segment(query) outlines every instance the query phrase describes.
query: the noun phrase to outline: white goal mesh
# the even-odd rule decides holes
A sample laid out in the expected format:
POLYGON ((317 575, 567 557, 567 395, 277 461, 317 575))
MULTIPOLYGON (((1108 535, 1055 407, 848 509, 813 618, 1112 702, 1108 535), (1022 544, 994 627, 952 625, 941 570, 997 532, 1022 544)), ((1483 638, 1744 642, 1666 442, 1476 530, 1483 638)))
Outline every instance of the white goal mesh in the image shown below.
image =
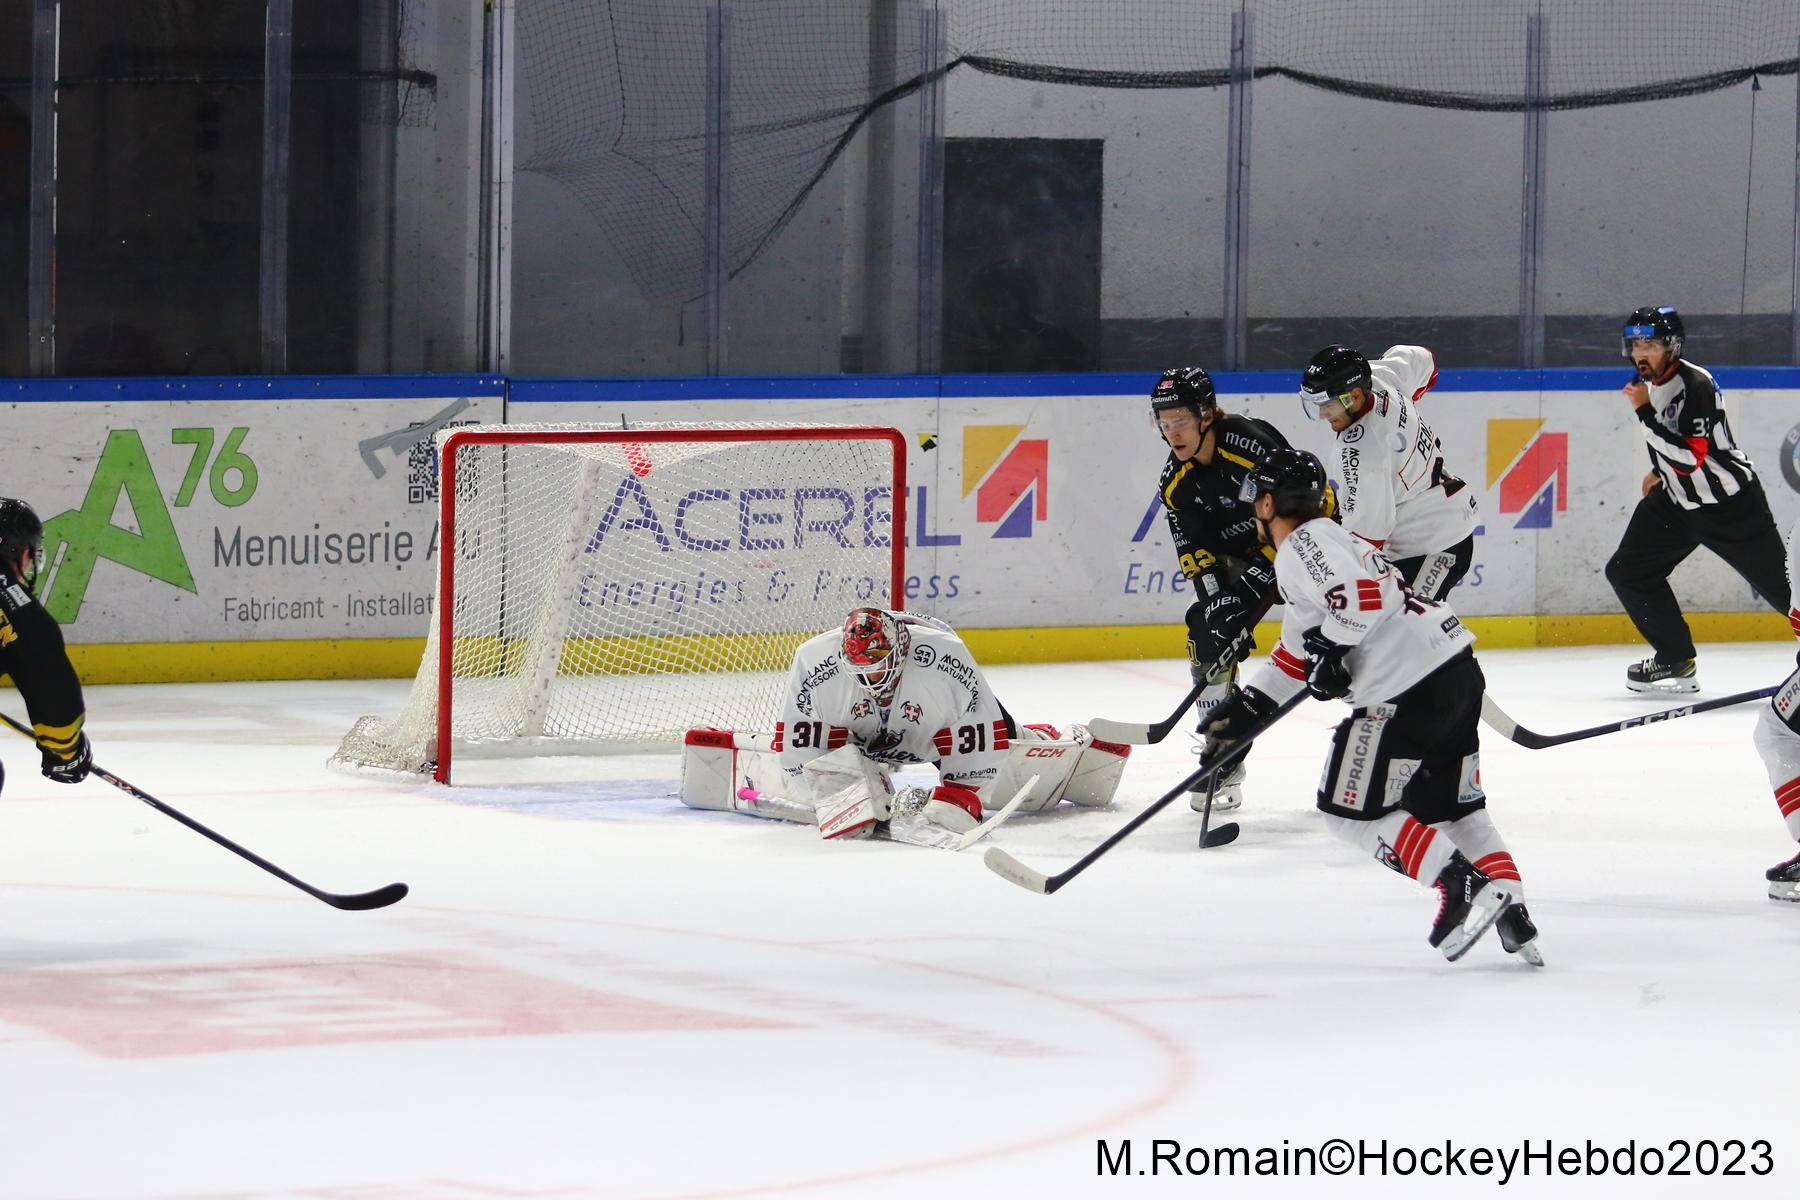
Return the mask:
POLYGON ((839 624, 856 605, 898 603, 904 540, 904 438, 895 430, 868 426, 730 425, 640 427, 626 431, 564 426, 498 425, 460 427, 439 434, 440 518, 438 594, 422 664, 399 717, 359 719, 331 760, 333 766, 433 773, 446 782, 453 755, 580 753, 676 744, 689 728, 769 725, 775 718, 781 681, 801 640, 839 624))

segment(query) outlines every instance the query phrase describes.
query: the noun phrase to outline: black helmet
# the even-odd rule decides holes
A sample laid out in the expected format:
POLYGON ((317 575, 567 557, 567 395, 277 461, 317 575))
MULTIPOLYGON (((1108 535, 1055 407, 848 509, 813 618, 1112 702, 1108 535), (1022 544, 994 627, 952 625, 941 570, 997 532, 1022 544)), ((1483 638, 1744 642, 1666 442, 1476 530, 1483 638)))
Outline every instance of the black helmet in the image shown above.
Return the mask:
POLYGON ((1253 504, 1262 494, 1273 494, 1276 516, 1308 518, 1326 515, 1327 477, 1320 460, 1311 453, 1287 447, 1273 447, 1265 454, 1256 467, 1246 474, 1240 490, 1240 500, 1253 504))
POLYGON ((1188 408, 1194 412, 1196 419, 1200 419, 1203 410, 1217 407, 1215 388, 1206 371, 1199 367, 1179 367, 1163 371, 1150 395, 1153 414, 1176 408, 1188 408))
POLYGON ((30 587, 42 557, 43 526, 33 509, 23 500, 0 497, 0 563, 10 568, 16 568, 26 550, 31 550, 33 559, 31 575, 23 580, 30 587))
POLYGON ((1309 362, 1303 375, 1300 394, 1308 418, 1316 418, 1321 407, 1329 401, 1338 400, 1352 415, 1357 410, 1344 399, 1353 388, 1362 388, 1366 394, 1372 386, 1372 376, 1368 360, 1359 352, 1345 345, 1331 345, 1317 352, 1309 362))
POLYGON ((1684 340, 1684 325, 1674 306, 1642 306, 1633 311, 1624 323, 1621 340, 1622 356, 1630 359, 1632 355, 1631 342, 1638 339, 1659 339, 1665 343, 1671 355, 1679 356, 1684 340))

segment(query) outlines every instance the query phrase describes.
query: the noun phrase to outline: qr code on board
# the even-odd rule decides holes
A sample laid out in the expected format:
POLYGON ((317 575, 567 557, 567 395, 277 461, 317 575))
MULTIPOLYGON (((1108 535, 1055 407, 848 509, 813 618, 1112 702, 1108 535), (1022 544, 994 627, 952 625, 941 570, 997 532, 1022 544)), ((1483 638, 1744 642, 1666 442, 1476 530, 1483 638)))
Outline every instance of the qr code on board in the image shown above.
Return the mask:
MULTIPOLYGON (((435 503, 439 496, 439 471, 434 437, 426 436, 413 443, 408 449, 407 462, 407 500, 409 504, 435 503)), ((478 423, 471 420, 432 426, 433 433, 440 429, 447 429, 478 423)), ((427 425, 427 422, 415 422, 407 427, 413 429, 427 425)))

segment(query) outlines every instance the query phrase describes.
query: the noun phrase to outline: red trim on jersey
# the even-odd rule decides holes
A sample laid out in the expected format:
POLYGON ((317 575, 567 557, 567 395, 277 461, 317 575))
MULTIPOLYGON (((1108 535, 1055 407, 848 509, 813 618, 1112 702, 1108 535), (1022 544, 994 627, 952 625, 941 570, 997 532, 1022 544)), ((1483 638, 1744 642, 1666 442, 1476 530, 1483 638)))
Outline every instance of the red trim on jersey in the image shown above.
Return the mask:
POLYGON ((940 758, 948 756, 953 750, 953 734, 949 728, 940 728, 933 736, 934 747, 940 758))
POLYGON ((1696 461, 1693 465, 1673 464, 1678 474, 1688 475, 1699 469, 1706 459, 1708 447, 1707 438, 1689 437, 1685 439, 1690 451, 1694 454, 1696 461))
POLYGON ((1788 617, 1796 637, 1800 637, 1800 607, 1796 607, 1789 610, 1788 617))
POLYGON ((1417 879, 1426 853, 1436 836, 1437 831, 1409 816, 1400 831, 1395 849, 1410 877, 1417 879))
POLYGON ((1283 644, 1278 642, 1270 659, 1281 671, 1296 679, 1305 680, 1306 674, 1305 659, 1296 658, 1283 644))
POLYGON ((827 733, 827 750, 834 750, 849 744, 851 731, 844 727, 830 726, 827 733))
POLYGON ((784 722, 778 721, 772 738, 771 749, 773 752, 780 753, 783 749, 784 737, 785 729, 784 722))
POLYGON ((1357 580, 1359 611, 1379 610, 1382 606, 1380 585, 1378 581, 1372 580, 1357 580))
POLYGON ((1800 809, 1800 776, 1774 789, 1774 795, 1783 817, 1791 815, 1796 809, 1800 809))
POLYGON ((992 733, 994 750, 1008 750, 1010 745, 1006 724, 1003 719, 996 719, 993 723, 992 733))
POLYGON ((1425 348, 1432 361, 1432 372, 1430 377, 1423 386, 1414 393, 1412 398, 1415 403, 1438 382, 1439 375, 1434 353, 1429 348, 1425 348))
POLYGON ((1522 883, 1522 879, 1512 857, 1509 852, 1501 851, 1487 855, 1472 864, 1491 879, 1500 880, 1508 880, 1522 883))

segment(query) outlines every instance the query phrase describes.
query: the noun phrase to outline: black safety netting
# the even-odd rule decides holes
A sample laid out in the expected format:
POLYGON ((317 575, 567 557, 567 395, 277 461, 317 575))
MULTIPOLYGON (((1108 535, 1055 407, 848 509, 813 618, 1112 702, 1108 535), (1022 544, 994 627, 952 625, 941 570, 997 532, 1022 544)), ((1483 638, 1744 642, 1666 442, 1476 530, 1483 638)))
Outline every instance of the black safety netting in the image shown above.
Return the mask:
POLYGON ((1259 80, 1278 78, 1371 101, 1473 111, 1561 110, 1672 99, 1745 84, 1757 75, 1793 74, 1800 56, 1800 5, 1791 0, 1744 0, 1703 6, 1688 0, 1495 0, 1482 3, 1405 0, 941 0, 520 0, 517 21, 520 79, 530 106, 516 169, 557 179, 581 201, 648 294, 697 294, 703 283, 709 101, 709 14, 723 12, 728 175, 724 259, 734 274, 749 265, 785 226, 873 114, 943 73, 970 70, 1039 83, 1127 89, 1224 87, 1229 81, 1234 14, 1247 14, 1252 75, 1259 80), (1537 16, 1546 69, 1537 95, 1528 87, 1527 24, 1537 16), (925 46, 926 14, 936 13, 946 41, 942 58, 925 46))

